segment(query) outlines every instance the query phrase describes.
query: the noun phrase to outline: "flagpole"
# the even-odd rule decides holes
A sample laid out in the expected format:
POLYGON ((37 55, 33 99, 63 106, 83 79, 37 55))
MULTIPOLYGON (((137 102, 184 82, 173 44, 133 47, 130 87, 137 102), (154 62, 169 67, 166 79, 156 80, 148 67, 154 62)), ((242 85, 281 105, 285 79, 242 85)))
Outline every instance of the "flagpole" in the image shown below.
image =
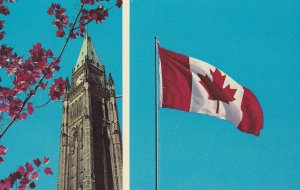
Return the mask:
POLYGON ((156 176, 155 180, 156 190, 158 190, 158 89, 157 91, 158 87, 158 51, 157 47, 158 43, 158 38, 159 37, 155 36, 155 172, 156 176))

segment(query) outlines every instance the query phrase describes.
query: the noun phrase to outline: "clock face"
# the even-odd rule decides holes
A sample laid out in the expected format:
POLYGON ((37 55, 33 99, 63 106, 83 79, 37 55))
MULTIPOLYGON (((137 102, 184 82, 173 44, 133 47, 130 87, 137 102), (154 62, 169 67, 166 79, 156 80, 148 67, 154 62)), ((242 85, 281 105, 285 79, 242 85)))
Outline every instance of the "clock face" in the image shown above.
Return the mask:
POLYGON ((84 78, 84 74, 82 72, 81 76, 80 74, 76 81, 76 85, 78 86, 83 80, 84 78))

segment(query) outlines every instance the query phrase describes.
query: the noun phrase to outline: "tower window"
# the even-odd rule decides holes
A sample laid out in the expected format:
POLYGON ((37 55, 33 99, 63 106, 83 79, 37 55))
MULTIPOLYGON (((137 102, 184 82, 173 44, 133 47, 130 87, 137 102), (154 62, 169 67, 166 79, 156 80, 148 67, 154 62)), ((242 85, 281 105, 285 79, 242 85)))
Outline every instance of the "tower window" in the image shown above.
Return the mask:
POLYGON ((110 120, 113 120, 114 119, 113 112, 113 106, 111 102, 110 101, 109 106, 110 120))

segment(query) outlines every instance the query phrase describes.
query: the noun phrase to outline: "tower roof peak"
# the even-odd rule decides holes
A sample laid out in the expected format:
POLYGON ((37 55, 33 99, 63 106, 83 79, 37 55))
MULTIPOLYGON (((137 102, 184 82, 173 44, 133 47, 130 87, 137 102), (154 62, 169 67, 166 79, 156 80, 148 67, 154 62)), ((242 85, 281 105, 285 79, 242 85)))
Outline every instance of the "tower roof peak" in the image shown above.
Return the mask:
POLYGON ((90 36, 85 34, 82 46, 79 54, 75 68, 75 70, 76 70, 84 64, 84 63, 91 64, 99 68, 101 64, 100 59, 99 59, 93 44, 90 36))

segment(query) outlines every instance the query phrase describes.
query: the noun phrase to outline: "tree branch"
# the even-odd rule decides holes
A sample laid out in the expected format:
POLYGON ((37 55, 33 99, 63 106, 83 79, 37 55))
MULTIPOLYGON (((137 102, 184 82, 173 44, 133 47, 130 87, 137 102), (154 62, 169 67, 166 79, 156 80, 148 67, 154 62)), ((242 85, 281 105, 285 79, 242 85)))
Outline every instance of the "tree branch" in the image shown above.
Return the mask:
MULTIPOLYGON (((39 84, 42 83, 46 76, 46 74, 45 73, 41 79, 40 79, 38 83, 35 87, 33 91, 28 95, 22 103, 22 105, 20 109, 17 113, 11 120, 7 125, 3 131, 2 131, 0 135, 0 139, 2 138, 7 131, 17 119, 23 110, 27 102, 28 102, 38 89, 39 88, 39 84)), ((75 30, 75 26, 79 17, 84 6, 82 3, 79 11, 74 22, 74 24, 69 32, 68 38, 66 40, 60 52, 58 58, 57 56, 56 60, 60 60, 70 39, 70 34, 75 30)))
MULTIPOLYGON (((117 7, 117 5, 114 5, 104 10, 104 12, 109 10, 115 7, 117 7)), ((90 20, 92 21, 89 21, 83 24, 83 26, 85 26, 92 22, 94 20, 90 20)), ((74 30, 75 30, 79 29, 79 25, 78 27, 74 28, 74 30)), ((75 24, 74 25, 75 27, 75 24)))

